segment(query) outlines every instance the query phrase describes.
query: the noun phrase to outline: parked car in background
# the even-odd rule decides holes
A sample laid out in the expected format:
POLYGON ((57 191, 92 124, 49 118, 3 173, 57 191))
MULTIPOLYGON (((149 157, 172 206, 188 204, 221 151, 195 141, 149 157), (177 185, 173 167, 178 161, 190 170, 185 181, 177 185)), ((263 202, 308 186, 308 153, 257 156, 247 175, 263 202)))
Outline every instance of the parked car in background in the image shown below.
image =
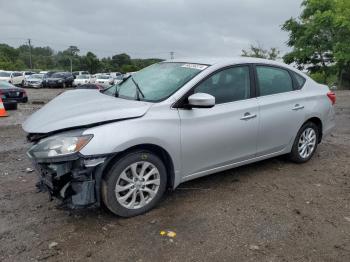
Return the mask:
POLYGON ((82 75, 77 75, 73 82, 73 86, 75 87, 80 85, 85 84, 91 83, 92 78, 91 75, 85 74, 80 74, 82 75))
POLYGON ((31 75, 36 74, 35 72, 29 71, 23 71, 22 73, 24 77, 24 81, 25 80, 31 75))
POLYGON ((128 72, 124 74, 123 77, 126 78, 130 76, 131 75, 135 74, 137 72, 128 72))
POLYGON ((6 102, 16 101, 18 103, 24 103, 28 102, 28 97, 26 92, 23 88, 17 87, 12 84, 5 81, 0 81, 0 94, 2 98, 3 101, 6 102))
POLYGON ((123 81, 123 77, 124 78, 122 74, 115 76, 114 79, 114 84, 118 84, 123 81))
POLYGON ((85 84, 77 86, 76 89, 89 89, 104 90, 105 88, 105 87, 101 85, 90 83, 89 84, 85 84))
POLYGON ((48 77, 47 77, 45 85, 50 88, 55 87, 60 87, 65 88, 71 86, 72 86, 74 79, 73 75, 71 73, 67 72, 56 72, 58 73, 54 73, 48 77))
POLYGON ((78 75, 89 75, 89 72, 87 71, 76 71, 72 73, 75 79, 78 75))
POLYGON ((42 88, 45 87, 46 83, 46 75, 44 74, 32 74, 25 79, 24 83, 24 87, 42 88))
POLYGON ((0 74, 0 81, 5 81, 14 85, 23 85, 24 81, 24 77, 23 73, 19 72, 5 71, 1 71, 0 74))
POLYGON ((99 74, 101 75, 97 75, 95 79, 94 83, 104 86, 104 87, 108 87, 114 84, 114 78, 109 75, 103 74, 99 74))
POLYGON ((305 163, 311 159, 322 139, 335 128, 335 95, 327 86, 319 84, 306 75, 292 67, 275 61, 244 57, 233 59, 204 59, 172 60, 154 64, 139 71, 122 82, 102 92, 90 90, 76 90, 65 92, 51 101, 28 118, 23 126, 33 144, 27 154, 38 168, 40 181, 51 194, 74 206, 97 204, 106 206, 110 211, 120 216, 128 217, 141 214, 151 209, 159 202, 167 187, 174 189, 181 183, 200 177, 280 155, 288 155, 291 160, 297 163, 305 163))

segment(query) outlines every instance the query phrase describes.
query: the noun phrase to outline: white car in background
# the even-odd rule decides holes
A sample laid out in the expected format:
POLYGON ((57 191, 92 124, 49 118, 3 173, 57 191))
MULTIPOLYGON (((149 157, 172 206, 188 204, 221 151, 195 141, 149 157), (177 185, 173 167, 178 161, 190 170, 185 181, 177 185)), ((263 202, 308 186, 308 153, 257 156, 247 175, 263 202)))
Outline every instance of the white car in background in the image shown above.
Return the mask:
POLYGON ((87 84, 92 83, 92 79, 91 75, 85 74, 81 74, 83 75, 77 75, 73 82, 73 85, 74 87, 79 86, 85 84, 87 84))
POLYGON ((24 77, 23 73, 19 72, 5 71, 1 71, 0 74, 0 81, 5 81, 14 85, 23 85, 24 81, 24 77))
POLYGON ((93 83, 101 85, 105 87, 108 87, 114 84, 114 78, 112 76, 104 74, 98 74, 100 75, 96 75, 95 82, 93 83))
POLYGON ((118 74, 115 78, 114 76, 114 84, 118 84, 122 82, 124 77, 123 76, 121 73, 119 76, 118 74))
POLYGON ((37 74, 35 72, 27 71, 23 71, 22 73, 24 77, 24 81, 25 80, 29 77, 34 74, 37 74))

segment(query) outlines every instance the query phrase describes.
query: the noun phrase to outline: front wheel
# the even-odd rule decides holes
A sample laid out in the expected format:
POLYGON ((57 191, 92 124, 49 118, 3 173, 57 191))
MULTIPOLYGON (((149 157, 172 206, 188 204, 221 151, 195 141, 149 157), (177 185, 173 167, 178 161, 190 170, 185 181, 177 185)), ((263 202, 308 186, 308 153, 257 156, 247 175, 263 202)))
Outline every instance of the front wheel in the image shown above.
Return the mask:
POLYGON ((319 130, 317 126, 313 123, 311 122, 307 122, 302 126, 297 135, 294 142, 291 153, 289 155, 290 159, 295 162, 298 163, 303 163, 309 161, 312 157, 316 150, 318 144, 319 138, 319 130))
POLYGON ((165 166, 161 159, 156 155, 151 152, 142 150, 129 153, 118 160, 108 171, 102 182, 102 199, 107 208, 116 215, 124 217, 130 217, 142 214, 152 209, 160 200, 165 191, 167 183, 167 175, 165 166))

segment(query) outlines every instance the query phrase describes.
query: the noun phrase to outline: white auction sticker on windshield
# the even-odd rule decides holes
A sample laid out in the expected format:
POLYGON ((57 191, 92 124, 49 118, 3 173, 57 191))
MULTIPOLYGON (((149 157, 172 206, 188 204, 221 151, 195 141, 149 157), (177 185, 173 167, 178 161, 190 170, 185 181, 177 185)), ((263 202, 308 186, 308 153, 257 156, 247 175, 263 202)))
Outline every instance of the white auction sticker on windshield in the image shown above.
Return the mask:
POLYGON ((195 64, 185 64, 180 67, 190 68, 193 69, 202 70, 206 69, 208 67, 207 65, 195 64))

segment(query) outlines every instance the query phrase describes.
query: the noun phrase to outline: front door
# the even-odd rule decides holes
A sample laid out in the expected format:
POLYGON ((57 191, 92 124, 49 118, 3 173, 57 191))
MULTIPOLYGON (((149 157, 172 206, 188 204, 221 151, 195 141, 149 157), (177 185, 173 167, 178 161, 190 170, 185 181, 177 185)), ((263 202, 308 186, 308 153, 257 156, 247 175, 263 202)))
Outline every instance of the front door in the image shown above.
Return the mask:
POLYGON ((251 98, 251 86, 249 66, 241 65, 222 70, 212 75, 198 85, 194 89, 194 93, 207 93, 213 95, 216 100, 216 105, 212 108, 179 109, 181 124, 182 167, 184 176, 196 177, 226 166, 228 167, 234 163, 249 159, 254 157, 256 153, 257 133, 259 120, 257 98, 251 98))

